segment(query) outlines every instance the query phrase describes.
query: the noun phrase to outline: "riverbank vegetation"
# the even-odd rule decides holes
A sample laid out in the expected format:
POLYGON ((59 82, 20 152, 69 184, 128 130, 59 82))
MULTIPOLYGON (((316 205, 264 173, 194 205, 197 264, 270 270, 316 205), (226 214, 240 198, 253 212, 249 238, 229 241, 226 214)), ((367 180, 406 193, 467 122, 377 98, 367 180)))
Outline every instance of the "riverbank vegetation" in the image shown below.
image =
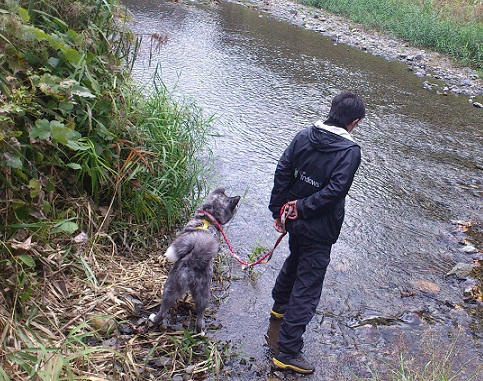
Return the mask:
POLYGON ((166 266, 154 258, 174 228, 188 216, 204 191, 206 172, 195 153, 203 146, 211 124, 195 105, 172 98, 157 76, 148 89, 139 89, 130 79, 130 69, 136 57, 139 42, 126 26, 126 16, 115 0, 7 0, 0 5, 0 288, 0 380, 93 380, 170 379, 181 368, 191 367, 191 375, 213 372, 219 365, 219 349, 208 339, 191 335, 181 328, 174 333, 145 329, 145 316, 159 306, 161 288, 166 275, 166 266))
POLYGON ((322 8, 334 13, 338 13, 347 16, 357 22, 387 31, 400 38, 406 39, 412 44, 447 54, 455 58, 460 62, 479 70, 483 70, 483 0, 458 0, 454 1, 442 0, 300 0, 305 4, 322 8))

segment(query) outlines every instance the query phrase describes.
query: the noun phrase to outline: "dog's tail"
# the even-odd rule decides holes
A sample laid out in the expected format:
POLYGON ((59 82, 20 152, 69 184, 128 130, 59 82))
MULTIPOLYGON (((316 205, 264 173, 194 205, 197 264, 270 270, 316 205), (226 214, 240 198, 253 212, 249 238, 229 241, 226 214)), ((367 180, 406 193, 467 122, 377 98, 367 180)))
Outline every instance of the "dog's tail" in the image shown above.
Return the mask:
POLYGON ((217 254, 219 246, 219 241, 212 235, 201 231, 192 232, 179 236, 168 248, 164 256, 170 261, 174 263, 190 254, 193 256, 199 256, 199 259, 210 259, 217 254))
POLYGON ((170 245, 172 246, 169 246, 165 254, 164 254, 165 256, 169 261, 174 263, 175 262, 179 259, 178 253, 177 253, 174 245, 170 245))

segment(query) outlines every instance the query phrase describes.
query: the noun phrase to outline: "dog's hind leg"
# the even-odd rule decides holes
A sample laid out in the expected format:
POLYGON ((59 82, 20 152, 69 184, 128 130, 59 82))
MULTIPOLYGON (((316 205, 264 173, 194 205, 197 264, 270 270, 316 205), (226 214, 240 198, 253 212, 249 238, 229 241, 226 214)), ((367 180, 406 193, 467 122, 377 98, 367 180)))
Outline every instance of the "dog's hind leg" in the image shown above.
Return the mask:
POLYGON ((174 276, 169 276, 164 286, 162 299, 161 306, 157 314, 151 314, 148 319, 155 325, 160 325, 167 315, 169 310, 178 298, 184 294, 185 290, 176 280, 174 276))
POLYGON ((199 282, 195 284, 190 287, 190 291, 192 295, 193 299, 195 303, 195 311, 197 316, 196 323, 196 332, 201 333, 203 337, 205 335, 204 328, 205 325, 204 318, 205 311, 208 306, 210 298, 211 279, 207 282, 199 282))

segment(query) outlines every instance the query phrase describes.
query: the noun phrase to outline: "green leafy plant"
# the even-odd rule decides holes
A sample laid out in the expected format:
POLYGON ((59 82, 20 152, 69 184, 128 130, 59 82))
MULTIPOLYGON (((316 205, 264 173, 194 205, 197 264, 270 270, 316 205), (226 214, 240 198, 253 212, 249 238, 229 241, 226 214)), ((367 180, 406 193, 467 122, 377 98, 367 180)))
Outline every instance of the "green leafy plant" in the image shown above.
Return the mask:
MULTIPOLYGON (((0 194, 0 286, 3 291, 0 295, 0 380, 64 380, 85 379, 86 375, 140 378, 137 365, 131 359, 137 355, 119 353, 101 339, 120 340, 112 328, 103 333, 87 315, 118 307, 117 315, 126 314, 110 287, 113 265, 112 256, 122 250, 151 245, 157 237, 170 234, 175 226, 187 216, 205 187, 206 163, 210 154, 201 150, 211 121, 192 103, 174 100, 157 75, 148 94, 131 81, 130 72, 140 42, 126 27, 126 18, 116 0, 7 0, 0 5, 0 194), (96 255, 102 257, 107 250, 108 255, 97 263, 96 255)), ((201 349, 195 353, 202 369, 211 369, 210 360, 217 355, 201 349)), ((126 257, 120 255, 115 263, 122 263, 126 257)), ((137 348, 141 354, 144 347, 140 343, 137 348)))

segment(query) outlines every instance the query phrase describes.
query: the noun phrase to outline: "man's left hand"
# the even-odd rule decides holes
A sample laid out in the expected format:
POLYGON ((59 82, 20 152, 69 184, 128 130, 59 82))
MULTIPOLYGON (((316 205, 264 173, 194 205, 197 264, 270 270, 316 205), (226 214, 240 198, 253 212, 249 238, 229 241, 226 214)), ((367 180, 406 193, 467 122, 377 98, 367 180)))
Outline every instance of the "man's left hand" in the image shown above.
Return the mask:
POLYGON ((293 200, 295 201, 290 201, 286 203, 285 210, 286 210, 288 214, 287 214, 286 218, 291 220, 295 220, 298 218, 298 214, 296 206, 297 202, 297 200, 293 200))

